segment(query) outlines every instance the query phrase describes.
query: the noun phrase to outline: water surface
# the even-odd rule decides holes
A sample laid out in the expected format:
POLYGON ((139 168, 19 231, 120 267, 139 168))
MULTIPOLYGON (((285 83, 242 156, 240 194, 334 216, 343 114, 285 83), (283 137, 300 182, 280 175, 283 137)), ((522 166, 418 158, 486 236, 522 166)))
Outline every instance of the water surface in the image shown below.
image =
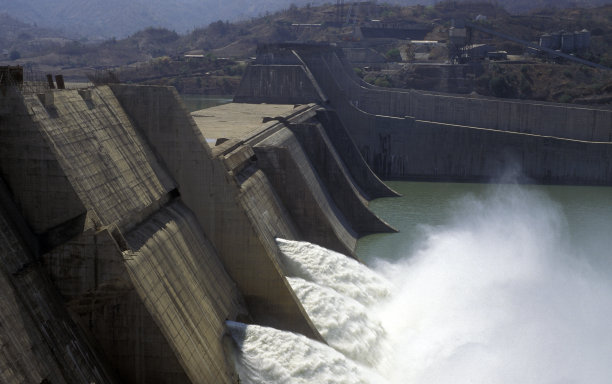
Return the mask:
MULTIPOLYGON (((377 258, 397 260, 413 253, 422 243, 428 231, 435 227, 449 222, 456 211, 466 199, 483 199, 493 193, 517 191, 518 186, 511 184, 501 185, 463 183, 405 182, 386 182, 390 187, 403 195, 399 198, 383 198, 370 202, 370 209, 401 232, 394 234, 380 234, 368 236, 358 241, 357 253, 362 260, 367 262, 377 258)), ((567 234, 578 248, 582 248, 582 253, 599 259, 602 255, 602 249, 612 250, 612 187, 557 186, 523 185, 519 189, 545 195, 545 201, 558 209, 562 220, 566 220, 568 227, 567 234)), ((612 254, 609 260, 602 260, 603 264, 612 265, 612 254)), ((537 209, 532 212, 537 215, 537 209)))
POLYGON ((233 95, 203 95, 181 94, 181 97, 185 105, 190 112, 212 107, 219 105, 230 103, 233 99, 233 95))

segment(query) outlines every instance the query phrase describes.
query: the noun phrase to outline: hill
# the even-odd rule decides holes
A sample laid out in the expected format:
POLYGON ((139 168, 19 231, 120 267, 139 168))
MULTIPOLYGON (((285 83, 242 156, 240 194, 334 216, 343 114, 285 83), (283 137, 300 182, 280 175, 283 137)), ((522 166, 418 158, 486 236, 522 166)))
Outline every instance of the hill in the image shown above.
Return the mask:
MULTIPOLYGON (((56 28, 61 25, 67 31, 77 31, 81 36, 91 39, 109 38, 113 37, 122 38, 149 27, 160 27, 184 33, 217 20, 228 20, 233 21, 262 16, 267 12, 272 12, 289 7, 292 1, 284 0, 259 0, 255 2, 247 0, 229 0, 225 1, 215 0, 56 0, 52 2, 45 0, 0 0, 0 10, 27 23, 56 28)), ((315 1, 295 0, 296 4, 304 5, 308 3, 323 3, 324 1, 315 1)))
MULTIPOLYGON (((22 0, 0 0, 0 13, 4 12, 26 23, 57 29, 63 28, 65 33, 76 33, 91 40, 111 38, 123 38, 148 27, 159 27, 173 30, 181 34, 206 25, 217 20, 228 21, 238 21, 266 15, 293 6, 312 6, 336 2, 332 0, 194 0, 22 0)), ((544 9, 574 7, 590 7, 610 3, 610 0, 504 0, 496 3, 513 13, 522 13, 535 9, 544 9)), ((431 5, 440 2, 433 0, 388 0, 383 3, 405 6, 418 4, 431 5)), ((351 6, 349 1, 344 1, 347 11, 351 6)))
MULTIPOLYGON (((486 15, 489 27, 528 41, 536 41, 541 34, 562 30, 572 31, 584 28, 591 30, 591 48, 579 54, 585 58, 612 67, 612 5, 595 8, 547 9, 534 11, 523 15, 513 15, 495 3, 460 3, 445 0, 433 6, 403 6, 383 4, 370 4, 351 5, 350 25, 336 25, 336 5, 309 6, 301 8, 296 6, 260 17, 232 23, 219 20, 185 34, 162 28, 147 28, 122 39, 113 38, 100 43, 93 43, 84 39, 72 40, 62 37, 61 33, 32 26, 6 16, 4 42, 0 37, 0 47, 8 52, 18 51, 20 59, 3 63, 19 64, 45 72, 62 73, 69 79, 84 79, 95 70, 113 68, 123 81, 172 85, 184 93, 231 94, 238 83, 247 61, 255 54, 257 44, 288 41, 339 42, 352 36, 354 25, 374 19, 390 24, 413 23, 432 26, 433 30, 426 39, 445 41, 452 19, 473 19, 478 15, 486 15)), ((469 81, 467 92, 506 97, 516 97, 551 101, 598 102, 608 103, 612 98, 609 73, 588 70, 575 65, 547 63, 540 59, 526 58, 524 64, 486 63, 469 81)), ((381 86, 403 87, 455 92, 454 90, 432 88, 432 82, 419 78, 425 67, 418 74, 411 65, 390 64, 377 71, 357 69, 365 80, 381 86)), ((525 51, 521 46, 474 32, 474 42, 485 41, 497 49, 518 55, 525 51)), ((369 44, 392 61, 396 61, 405 41, 369 44), (389 52, 397 52, 394 58, 389 52)), ((447 60, 446 48, 431 56, 442 62, 447 60)))

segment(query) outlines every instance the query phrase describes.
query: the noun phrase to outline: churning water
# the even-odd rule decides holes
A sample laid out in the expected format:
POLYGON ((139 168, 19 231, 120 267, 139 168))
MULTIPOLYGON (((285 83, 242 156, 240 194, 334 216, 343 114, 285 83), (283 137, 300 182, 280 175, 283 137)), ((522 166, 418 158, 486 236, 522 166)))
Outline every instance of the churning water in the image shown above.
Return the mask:
MULTIPOLYGON (((597 189, 603 202, 583 201, 582 206, 594 204, 592 211, 571 208, 556 192, 542 188, 502 185, 476 188, 472 193, 462 193, 443 203, 451 208, 431 225, 419 225, 415 237, 401 234, 375 238, 374 242, 393 242, 391 247, 365 247, 370 270, 351 259, 308 243, 277 240, 288 265, 289 282, 329 346, 289 333, 267 328, 232 323, 230 327, 240 349, 237 360, 242 381, 249 383, 501 383, 582 383, 587 384, 609 383, 612 378, 612 245, 612 189, 597 189)), ((593 198, 592 191, 582 190, 582 198, 593 198)), ((410 190, 404 192, 404 199, 410 199, 410 190)))

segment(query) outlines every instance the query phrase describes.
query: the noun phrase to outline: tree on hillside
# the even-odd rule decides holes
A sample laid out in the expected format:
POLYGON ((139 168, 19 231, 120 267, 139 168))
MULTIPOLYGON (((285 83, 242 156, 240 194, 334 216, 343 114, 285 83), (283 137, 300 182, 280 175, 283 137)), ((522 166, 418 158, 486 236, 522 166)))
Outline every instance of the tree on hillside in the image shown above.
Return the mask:
POLYGON ((399 50, 395 48, 393 48, 386 53, 386 56, 387 60, 394 62, 401 62, 402 60, 402 58, 399 50))

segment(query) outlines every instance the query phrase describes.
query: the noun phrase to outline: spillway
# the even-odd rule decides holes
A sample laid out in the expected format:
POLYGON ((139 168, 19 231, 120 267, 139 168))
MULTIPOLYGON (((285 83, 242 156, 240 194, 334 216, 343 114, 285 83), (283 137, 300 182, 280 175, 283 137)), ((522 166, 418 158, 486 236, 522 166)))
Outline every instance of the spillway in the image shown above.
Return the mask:
POLYGON ((382 345, 386 340, 385 332, 380 322, 371 318, 366 307, 358 302, 331 289, 299 278, 288 278, 289 283, 324 339, 328 342, 330 346, 354 360, 370 366, 376 364, 382 353, 382 345), (342 311, 336 311, 339 307, 342 311))
POLYGON ((301 335, 265 327, 228 321, 227 324, 232 336, 241 349, 237 357, 237 370, 242 380, 248 384, 279 383, 320 383, 339 384, 343 383, 366 384, 371 382, 376 377, 375 373, 353 362, 335 350, 301 335))
POLYGON ((608 324, 612 311, 612 284, 609 280, 609 269, 601 268, 601 257, 606 254, 605 239, 587 249, 573 238, 564 208, 544 193, 534 188, 505 185, 488 187, 483 193, 462 196, 452 203, 454 213, 441 224, 424 228, 416 246, 397 260, 372 260, 373 271, 354 261, 340 269, 335 264, 349 259, 335 259, 335 254, 314 245, 277 239, 284 256, 290 282, 300 300, 329 345, 317 344, 317 354, 299 354, 307 341, 272 330, 257 328, 257 337, 242 337, 242 353, 237 356, 239 364, 250 363, 247 376, 258 378, 252 382, 326 382, 321 377, 303 376, 301 372, 310 372, 316 363, 340 352, 348 362, 363 369, 373 345, 368 333, 336 333, 334 337, 346 337, 345 343, 362 344, 348 352, 327 332, 329 324, 349 328, 352 320, 342 323, 336 319, 359 316, 352 305, 358 300, 364 308, 360 326, 368 327, 383 342, 385 357, 372 364, 376 375, 360 370, 359 382, 352 374, 337 371, 333 382, 404 383, 607 383, 612 374, 608 363, 612 357, 612 327, 608 324), (279 359, 275 364, 285 365, 288 359, 295 359, 291 377, 271 376, 261 380, 261 368, 272 374, 264 363, 254 363, 249 354, 256 350, 259 361, 279 359), (285 338, 290 347, 265 350, 270 339, 285 338), (366 351, 360 356, 350 355, 358 350, 366 351), (354 287, 361 284, 368 288, 359 291, 354 287), (382 333, 376 333, 377 326, 382 326, 382 333))
POLYGON ((371 304, 387 296, 390 288, 384 278, 373 272, 364 265, 339 253, 331 251, 316 245, 305 242, 276 239, 286 263, 289 275, 305 279, 333 289, 365 305, 371 304))

